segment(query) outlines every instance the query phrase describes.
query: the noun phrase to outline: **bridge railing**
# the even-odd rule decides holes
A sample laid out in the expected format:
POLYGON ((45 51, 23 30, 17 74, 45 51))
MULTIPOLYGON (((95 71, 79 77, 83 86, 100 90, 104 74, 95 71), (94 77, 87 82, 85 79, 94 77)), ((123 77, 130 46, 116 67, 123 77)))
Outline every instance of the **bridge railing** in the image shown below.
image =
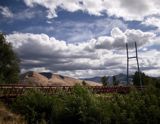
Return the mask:
MULTIPOLYGON (((72 90, 73 86, 33 86, 29 85, 15 84, 10 84, 8 85, 0 85, 0 98, 7 97, 15 97, 23 95, 27 90, 36 89, 41 91, 46 94, 51 95, 56 93, 57 91, 62 90, 68 92, 70 92, 72 90)), ((87 88, 92 91, 91 92, 99 94, 102 93, 129 93, 129 92, 131 88, 132 87, 126 86, 114 86, 110 87, 98 86, 90 86, 92 87, 87 87, 87 88)), ((139 90, 142 90, 141 87, 135 87, 139 90)))

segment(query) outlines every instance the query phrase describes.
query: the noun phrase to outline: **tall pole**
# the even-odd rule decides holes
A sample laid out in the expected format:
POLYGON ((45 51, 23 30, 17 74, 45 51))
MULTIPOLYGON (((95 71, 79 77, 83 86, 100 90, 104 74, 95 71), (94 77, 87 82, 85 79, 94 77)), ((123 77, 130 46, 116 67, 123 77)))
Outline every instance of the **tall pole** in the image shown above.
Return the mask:
POLYGON ((141 74, 139 65, 138 56, 137 45, 135 41, 135 48, 136 56, 129 57, 128 47, 128 43, 126 43, 126 47, 127 57, 127 84, 129 84, 129 60, 132 59, 136 59, 137 63, 138 74, 140 86, 142 90, 142 85, 141 74))
POLYGON ((137 45, 135 41, 135 48, 136 54, 137 66, 139 78, 139 82, 142 90, 142 84, 141 77, 139 64, 138 58, 137 45))
POLYGON ((127 57, 127 84, 129 84, 129 62, 128 49, 128 43, 126 43, 126 47, 127 57))

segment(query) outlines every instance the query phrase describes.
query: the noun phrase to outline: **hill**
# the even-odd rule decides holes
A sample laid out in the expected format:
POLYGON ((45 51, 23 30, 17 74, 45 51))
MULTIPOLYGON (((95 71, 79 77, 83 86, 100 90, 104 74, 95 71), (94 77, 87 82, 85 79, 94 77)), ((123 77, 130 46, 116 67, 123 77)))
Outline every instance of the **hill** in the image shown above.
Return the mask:
MULTIPOLYGON (((41 72, 41 73, 30 71, 25 73, 20 76, 20 83, 28 84, 32 85, 41 86, 52 86, 50 85, 55 86, 72 86, 76 84, 78 84, 82 85, 83 80, 78 79, 66 76, 65 76, 58 74, 53 74, 49 72, 41 72)), ((102 85, 93 81, 87 81, 85 80, 86 85, 91 86, 100 86, 102 85)))
POLYGON ((26 84, 35 85, 41 86, 49 84, 48 83, 48 78, 47 78, 44 76, 36 72, 30 71, 28 72, 27 72, 23 74, 20 75, 20 83, 26 84))
POLYGON ((101 80, 101 77, 93 77, 91 78, 82 78, 82 80, 93 81, 98 83, 99 82, 100 84, 101 80))

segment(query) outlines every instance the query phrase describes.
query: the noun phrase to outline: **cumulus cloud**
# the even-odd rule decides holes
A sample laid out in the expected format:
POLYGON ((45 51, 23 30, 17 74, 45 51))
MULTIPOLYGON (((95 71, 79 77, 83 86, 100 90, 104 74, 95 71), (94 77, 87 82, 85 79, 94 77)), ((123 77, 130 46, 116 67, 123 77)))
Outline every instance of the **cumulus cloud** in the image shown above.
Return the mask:
POLYGON ((160 70, 159 72, 160 68, 160 59, 158 59, 160 55, 160 52, 158 50, 154 49, 149 49, 146 51, 140 52, 139 56, 141 65, 141 69, 147 74, 151 76, 155 77, 160 75, 160 70))
POLYGON ((44 7, 47 9, 48 13, 47 17, 50 19, 56 17, 57 17, 57 11, 56 13, 57 8, 61 8, 67 11, 72 12, 79 11, 79 10, 90 14, 93 15, 100 16, 105 14, 105 13, 111 16, 121 17, 126 20, 143 20, 144 18, 144 17, 155 14, 160 14, 159 10, 160 6, 160 4, 159 0, 136 0, 132 1, 128 0, 116 0, 112 1, 108 0, 100 0, 96 1, 92 0, 57 0, 45 0, 47 1, 41 0, 24 0, 25 4, 30 7, 35 7, 33 6, 39 5, 44 7))
POLYGON ((151 41, 155 36, 155 34, 150 32, 142 32, 141 30, 137 30, 131 29, 133 30, 128 29, 124 32, 123 32, 118 28, 113 28, 111 32, 111 36, 107 37, 109 36, 99 37, 97 40, 96 44, 96 48, 112 49, 117 48, 124 49, 125 45, 124 45, 125 43, 134 44, 136 42, 139 47, 149 42, 151 42, 151 41))
POLYGON ((129 29, 124 32, 118 28, 114 28, 111 32, 111 36, 102 36, 95 39, 91 39, 90 41, 76 44, 71 43, 67 43, 64 41, 58 40, 45 34, 18 33, 10 34, 6 36, 8 42, 12 43, 14 49, 21 59, 22 60, 21 65, 23 71, 32 69, 35 70, 43 70, 41 71, 47 70, 55 72, 59 72, 63 74, 67 72, 71 72, 68 75, 76 74, 74 76, 78 77, 82 77, 82 72, 86 71, 86 73, 89 72, 88 76, 93 76, 97 73, 98 75, 102 75, 102 71, 109 75, 121 72, 124 72, 126 63, 126 59, 125 50, 123 50, 116 52, 117 48, 125 47, 125 40, 131 43, 136 39, 138 45, 142 45, 147 44, 149 40, 153 38, 153 35, 147 32, 143 32, 138 30, 129 30, 129 29))
POLYGON ((160 29, 160 18, 152 17, 150 17, 146 19, 141 23, 148 26, 154 26, 160 29))
POLYGON ((13 14, 8 7, 0 6, 0 13, 5 17, 9 18, 13 17, 13 14))
POLYGON ((23 65, 28 68, 40 66, 47 66, 47 67, 52 69, 53 70, 68 69, 72 70, 72 68, 79 69, 83 69, 87 68, 85 63, 84 62, 82 66, 78 65, 75 59, 81 58, 86 59, 95 59, 96 57, 96 53, 87 52, 87 55, 83 50, 86 46, 88 44, 81 44, 77 45, 71 44, 66 44, 66 42, 57 40, 53 37, 48 37, 48 35, 44 34, 36 34, 24 33, 26 34, 19 33, 15 33, 17 34, 12 34, 7 36, 7 40, 12 43, 15 50, 22 59, 22 65, 23 65))
POLYGON ((148 42, 152 42, 151 41, 155 36, 155 34, 150 32, 143 32, 140 30, 133 30, 135 29, 129 30, 127 29, 125 32, 126 37, 127 35, 127 42, 130 43, 137 42, 137 45, 140 46, 141 46, 148 42))

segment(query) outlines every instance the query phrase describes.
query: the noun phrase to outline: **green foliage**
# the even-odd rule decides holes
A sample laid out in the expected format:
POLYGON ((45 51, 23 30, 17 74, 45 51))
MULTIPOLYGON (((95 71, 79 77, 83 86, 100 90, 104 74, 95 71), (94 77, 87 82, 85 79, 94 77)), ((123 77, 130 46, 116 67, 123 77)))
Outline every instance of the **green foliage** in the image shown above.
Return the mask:
POLYGON ((85 87, 86 83, 83 79, 82 84, 83 85, 84 85, 85 87))
POLYGON ((3 34, 1 32, 0 35, 0 83, 17 83, 19 79, 19 61, 15 53, 13 52, 12 47, 10 43, 6 42, 6 40, 3 34))
POLYGON ((107 77, 105 76, 104 75, 101 79, 101 81, 103 85, 103 86, 107 86, 108 82, 107 81, 107 77))
MULTIPOLYGON (((146 75, 145 74, 145 73, 140 72, 141 79, 142 83, 142 85, 146 86, 147 85, 153 85, 157 87, 158 88, 160 88, 160 79, 153 78, 146 75)), ((140 81, 138 72, 135 72, 134 76, 133 77, 133 84, 137 86, 140 86, 140 81)))
POLYGON ((113 81, 113 85, 116 86, 120 83, 118 82, 120 81, 116 80, 116 76, 114 76, 112 77, 113 81))
POLYGON ((100 119, 98 115, 97 117, 97 112, 100 113, 97 108, 98 101, 95 98, 89 91, 89 90, 81 86, 77 85, 78 86, 75 86, 71 92, 72 93, 66 93, 62 91, 59 92, 52 96, 47 96, 40 92, 35 90, 31 91, 29 91, 22 97, 18 97, 16 101, 14 102, 12 106, 12 110, 20 114, 24 115, 26 119, 29 124, 36 123, 41 123, 44 119, 48 124, 52 123, 59 124, 68 123, 85 124, 87 123, 96 124, 98 123, 100 119))
POLYGON ((44 94, 37 90, 32 90, 25 93, 24 97, 21 97, 17 98, 15 102, 14 102, 12 106, 12 110, 21 114, 25 116, 26 119, 29 124, 38 123, 40 123, 46 120, 46 122, 52 122, 53 118, 54 119, 56 120, 58 115, 61 110, 62 108, 63 110, 63 105, 60 99, 58 99, 58 96, 52 96, 54 97, 44 95, 44 94), (54 117, 53 115, 54 112, 54 117))
POLYGON ((40 92, 35 90, 27 92, 24 96, 20 97, 13 103, 12 108, 15 112, 19 113, 25 116, 26 119, 29 124, 46 122, 48 124, 147 124, 158 124, 160 121, 160 89, 152 85, 148 85, 146 89, 142 91, 137 91, 134 87, 131 93, 125 95, 119 94, 113 94, 109 97, 106 95, 98 95, 92 94, 87 88, 78 85, 73 88, 71 92, 67 93, 63 91, 59 91, 59 92, 52 96, 47 96, 40 92))
MULTIPOLYGON (((135 72, 134 76, 133 77, 133 84, 137 86, 140 86, 140 82, 139 72, 135 72)), ((141 73, 140 73, 141 76, 143 74, 141 73)))
POLYGON ((97 115, 97 110, 96 106, 97 102, 93 96, 86 88, 82 88, 81 86, 75 86, 73 90, 71 95, 68 95, 65 99, 65 104, 66 108, 61 119, 62 121, 61 123, 67 122, 65 123, 82 124, 97 124, 99 120, 98 116, 97 115))

